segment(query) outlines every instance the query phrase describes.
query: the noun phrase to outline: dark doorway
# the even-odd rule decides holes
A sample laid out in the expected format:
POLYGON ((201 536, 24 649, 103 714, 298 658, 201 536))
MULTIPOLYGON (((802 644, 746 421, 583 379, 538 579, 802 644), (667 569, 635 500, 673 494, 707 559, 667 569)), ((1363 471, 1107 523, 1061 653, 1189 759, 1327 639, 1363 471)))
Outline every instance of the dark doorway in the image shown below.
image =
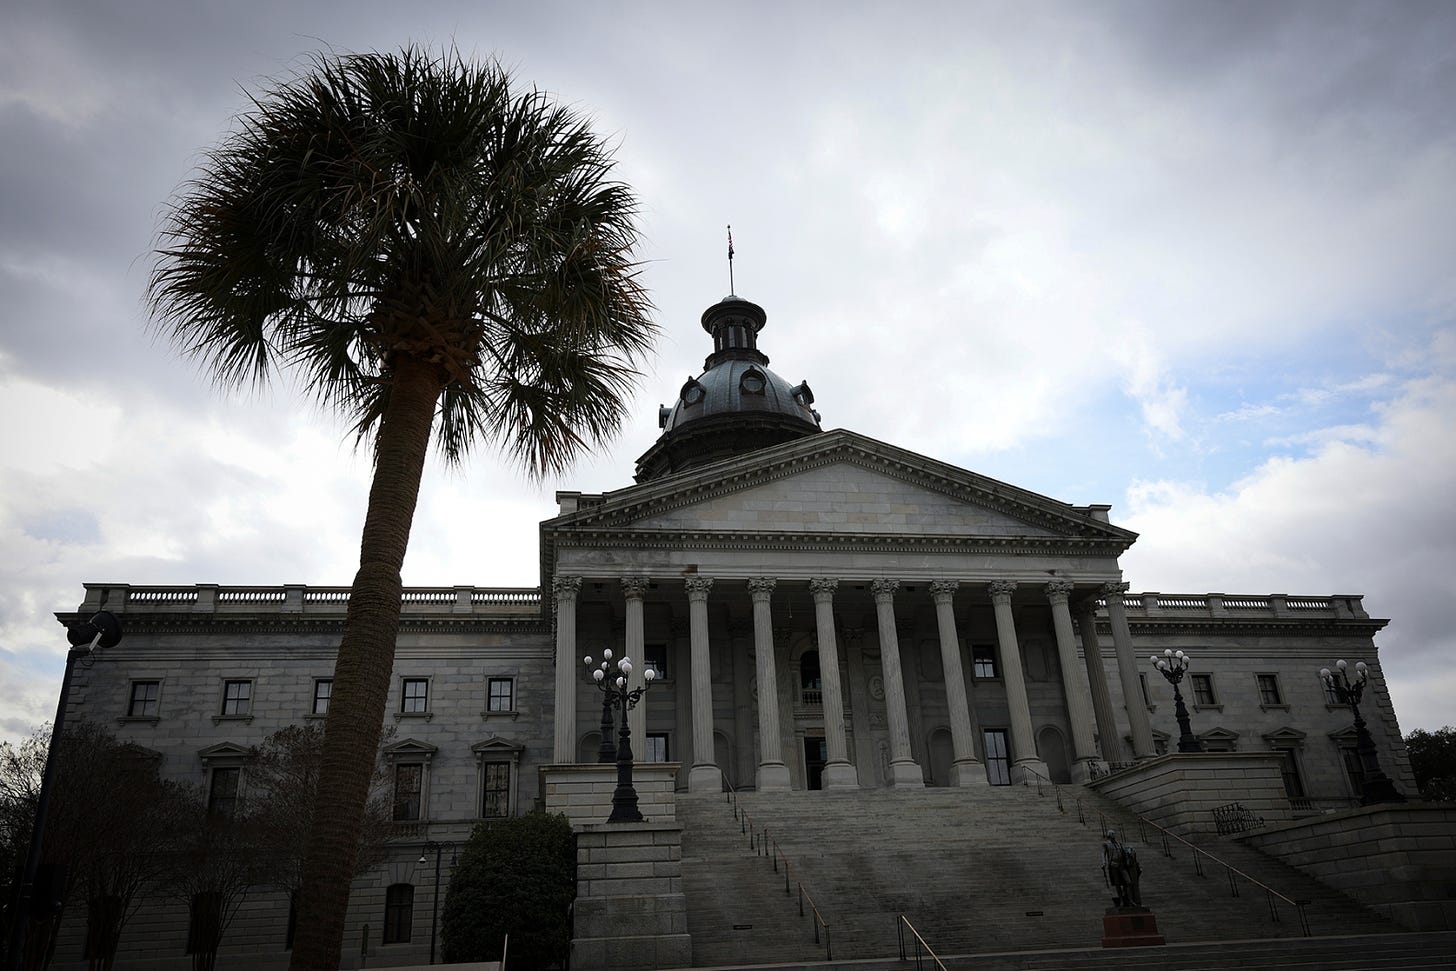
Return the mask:
POLYGON ((804 746, 807 789, 812 790, 822 790, 822 778, 824 766, 827 759, 827 747, 826 740, 822 737, 804 737, 804 746))

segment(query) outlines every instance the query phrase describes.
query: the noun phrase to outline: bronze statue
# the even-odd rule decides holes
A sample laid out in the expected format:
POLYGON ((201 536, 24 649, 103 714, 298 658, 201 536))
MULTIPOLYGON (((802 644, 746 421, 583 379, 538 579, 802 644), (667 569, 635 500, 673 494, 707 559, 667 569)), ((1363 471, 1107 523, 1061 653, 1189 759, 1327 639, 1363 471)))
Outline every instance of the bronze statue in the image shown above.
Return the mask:
POLYGON ((1141 907, 1140 882, 1141 868, 1134 849, 1120 843, 1114 830, 1108 829, 1102 847, 1102 868, 1106 882, 1114 891, 1114 906, 1119 907, 1141 907))

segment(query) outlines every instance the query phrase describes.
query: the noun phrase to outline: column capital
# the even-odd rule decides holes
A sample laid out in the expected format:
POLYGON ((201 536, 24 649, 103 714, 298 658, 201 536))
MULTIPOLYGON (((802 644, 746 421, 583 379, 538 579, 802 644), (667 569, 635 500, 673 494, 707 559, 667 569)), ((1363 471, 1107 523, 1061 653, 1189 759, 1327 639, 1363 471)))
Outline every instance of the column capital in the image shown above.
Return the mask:
POLYGON ((1045 584, 1045 592, 1049 601, 1054 605, 1067 606, 1070 595, 1074 586, 1073 581, 1059 577, 1045 584))
POLYGON ((568 601, 575 600, 583 582, 583 577, 577 576, 556 575, 552 581, 552 590, 554 598, 558 601, 568 601))
POLYGON ((752 599, 756 603, 769 601, 777 583, 777 579, 772 577, 754 577, 747 580, 752 599))
POLYGON ((642 576, 630 576, 621 578, 621 585, 627 600, 641 600, 650 585, 650 578, 642 576))
POLYGON ((831 603, 840 581, 836 578, 814 578, 809 581, 809 587, 815 603, 831 603))
POLYGON ((714 578, 700 575, 694 575, 684 578, 684 585, 690 602, 706 601, 714 582, 714 578))
POLYGON ((881 577, 873 580, 871 586, 872 592, 876 603, 887 603, 891 602, 900 585, 899 579, 881 577))
POLYGON ((959 586, 959 581, 953 580, 937 580, 930 583, 929 590, 935 603, 950 603, 959 586))
POLYGON ((1004 602, 1009 603, 1012 594, 1017 587, 1017 582, 1012 580, 999 579, 990 581, 987 585, 988 592, 992 598, 993 603, 1004 599, 1004 602))
POLYGON ((1102 596, 1110 605, 1114 602, 1121 603, 1123 599, 1123 595, 1129 590, 1130 584, 1127 582, 1109 582, 1102 585, 1099 592, 1102 596))

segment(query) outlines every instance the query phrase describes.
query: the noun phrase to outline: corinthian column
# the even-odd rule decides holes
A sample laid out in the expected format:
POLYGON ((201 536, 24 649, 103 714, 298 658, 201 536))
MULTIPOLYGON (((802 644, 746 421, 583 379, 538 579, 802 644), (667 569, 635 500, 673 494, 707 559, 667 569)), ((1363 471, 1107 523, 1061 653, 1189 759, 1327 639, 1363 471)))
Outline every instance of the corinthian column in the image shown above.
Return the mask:
MULTIPOLYGON (((625 597, 625 629, 624 652, 632 661, 633 669, 628 679, 628 690, 642 687, 644 683, 643 674, 645 667, 643 598, 651 580, 646 577, 624 577, 621 581, 625 597)), ((628 719, 634 753, 638 753, 638 759, 647 752, 646 739, 646 707, 647 695, 645 694, 629 714, 628 719)))
POLYGON ((1011 605, 1011 596, 1017 585, 1013 580, 995 580, 987 585, 992 599, 1011 725, 1013 761, 1012 782, 1019 783, 1025 781, 1025 772, 1014 771, 1031 769, 1046 779, 1048 770, 1037 754, 1025 685, 1025 680, 1011 605))
POLYGON ((1096 624, 1096 597, 1087 597, 1078 606, 1078 622, 1083 646, 1084 660, 1095 714, 1101 758, 1105 761, 1119 762, 1124 759, 1113 707, 1111 703, 1096 624))
POLYGON ((780 733, 778 688, 772 629, 771 597, 777 582, 773 577, 750 578, 748 584, 753 605, 754 643, 756 662, 760 748, 757 785, 758 791, 787 791, 790 787, 789 770, 783 759, 783 747, 780 733))
POLYGON ((958 587, 958 581, 934 581, 929 585, 936 609, 943 671, 952 736, 954 761, 951 770, 951 783, 956 786, 983 786, 989 784, 984 767, 975 755, 974 739, 952 600, 958 587))
POLYGON ((1107 603, 1125 706, 1130 727, 1135 758, 1140 760, 1154 757, 1155 751, 1146 705, 1143 700, 1135 655, 1122 597, 1128 587, 1128 583, 1108 583, 1103 586, 1102 593, 1107 603))
POLYGON ((842 689, 832 600, 839 581, 833 578, 811 579, 809 586, 815 605, 816 628, 821 678, 827 757, 822 776, 822 784, 824 789, 858 788, 857 770, 847 757, 847 750, 842 689))
POLYGON ((556 631, 556 655, 553 762, 557 764, 577 763, 576 739, 577 687, 579 678, 584 677, 584 668, 578 668, 576 637, 576 605, 582 578, 578 576, 557 576, 553 577, 552 586, 555 605, 556 631))
POLYGON ((910 739, 893 601, 899 583, 898 579, 880 578, 873 581, 872 590, 876 604, 878 627, 890 738, 890 782, 893 787, 924 787, 923 772, 913 757, 910 739))
POLYGON ((713 578, 702 576, 689 576, 684 581, 689 603, 691 689, 691 715, 694 762, 689 772, 688 787, 691 792, 722 792, 722 772, 714 761, 714 750, 712 730, 713 718, 707 599, 713 584, 713 578))
POLYGON ((1073 588, 1072 580, 1056 579, 1047 584, 1045 590, 1050 604, 1069 718, 1071 723, 1075 760, 1072 770, 1072 781, 1083 784, 1091 779, 1093 765, 1096 759, 1091 701, 1084 670, 1077 664, 1075 640, 1068 599, 1073 588))

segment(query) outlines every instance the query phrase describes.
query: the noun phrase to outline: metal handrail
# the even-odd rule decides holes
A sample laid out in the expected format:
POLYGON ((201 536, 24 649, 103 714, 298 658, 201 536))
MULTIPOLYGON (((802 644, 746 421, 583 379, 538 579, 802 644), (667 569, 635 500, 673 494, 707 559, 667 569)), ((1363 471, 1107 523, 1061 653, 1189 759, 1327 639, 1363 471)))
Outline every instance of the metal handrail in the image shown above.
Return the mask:
POLYGON ((830 926, 825 920, 803 882, 792 877, 792 864, 775 839, 770 836, 767 827, 755 823, 746 809, 738 804, 737 791, 728 780, 723 778, 726 800, 732 807, 734 818, 740 822, 740 833, 748 837, 749 847, 756 855, 770 857, 774 872, 779 872, 779 862, 783 864, 785 895, 792 895, 797 887, 798 907, 800 917, 805 915, 804 905, 807 900, 812 916, 812 925, 815 944, 824 944, 827 961, 832 961, 832 940, 830 926), (822 943, 820 934, 821 927, 823 931, 822 943))
MULTIPOLYGON (((1174 859, 1169 840, 1176 840, 1192 851, 1195 871, 1198 876, 1207 877, 1203 867, 1202 856, 1225 868, 1232 897, 1241 897, 1235 875, 1265 892, 1272 923, 1282 923, 1275 898, 1288 904, 1298 915, 1303 937, 1311 936, 1305 902, 1295 900, 1270 887, 1239 869, 1140 814, 1130 813, 1139 826, 1139 840, 1145 844, 1151 843, 1147 836, 1147 826, 1161 833, 1161 847, 1163 856, 1174 859)), ((1028 766, 1021 766, 1024 772, 1036 778, 1038 795, 1043 795, 1043 785, 1052 787, 1056 793, 1058 811, 1066 812, 1059 786, 1028 766)), ((1081 798, 1075 798, 1080 824, 1087 826, 1087 817, 1081 798)), ((1108 831, 1107 816, 1097 808, 1099 834, 1108 831)))
POLYGON ((905 962, 909 960, 906 953, 905 929, 909 930, 916 943, 915 953, 914 957, 918 971, 922 968, 921 947, 940 971, 948 971, 946 966, 930 947, 904 914, 898 914, 897 919, 897 933, 899 941, 899 960, 905 962))

